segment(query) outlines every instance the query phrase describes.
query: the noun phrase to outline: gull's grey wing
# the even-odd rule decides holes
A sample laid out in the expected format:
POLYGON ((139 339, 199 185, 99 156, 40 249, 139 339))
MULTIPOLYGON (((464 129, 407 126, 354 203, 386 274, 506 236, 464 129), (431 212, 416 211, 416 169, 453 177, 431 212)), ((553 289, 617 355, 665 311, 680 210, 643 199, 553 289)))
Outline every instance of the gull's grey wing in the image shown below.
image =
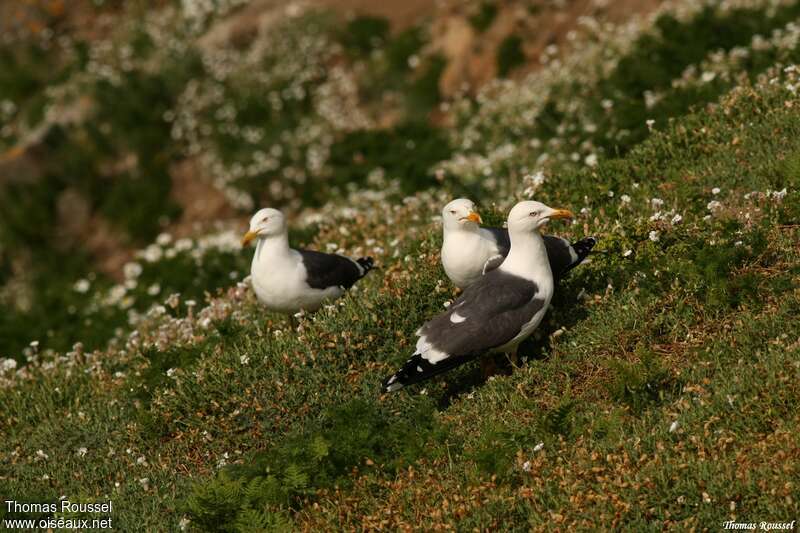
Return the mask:
POLYGON ((392 391, 412 383, 422 381, 462 364, 489 350, 502 346, 512 340, 544 305, 544 299, 535 297, 539 288, 531 281, 494 269, 465 290, 461 297, 455 300, 447 310, 422 326, 418 332, 417 352, 405 363, 401 369, 383 382, 383 391, 392 391))
POLYGON ((317 289, 324 289, 337 286, 347 289, 366 274, 372 267, 372 258, 362 258, 355 260, 336 254, 330 254, 308 250, 297 250, 300 254, 307 273, 306 283, 311 287, 317 289))

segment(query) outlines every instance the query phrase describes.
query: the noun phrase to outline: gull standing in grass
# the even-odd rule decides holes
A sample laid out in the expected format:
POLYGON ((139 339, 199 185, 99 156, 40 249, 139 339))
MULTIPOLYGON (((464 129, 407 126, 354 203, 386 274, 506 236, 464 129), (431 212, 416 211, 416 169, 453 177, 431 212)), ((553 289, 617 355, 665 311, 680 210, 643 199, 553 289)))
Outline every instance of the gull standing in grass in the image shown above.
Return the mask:
POLYGON ((525 201, 515 205, 508 215, 508 230, 510 238, 510 251, 499 267, 488 272, 464 290, 463 294, 450 305, 447 311, 430 320, 417 331, 416 351, 397 372, 384 380, 382 386, 383 392, 392 392, 410 384, 419 382, 456 367, 487 352, 501 352, 515 356, 518 345, 534 331, 541 321, 550 303, 554 289, 554 281, 545 243, 540 230, 550 219, 572 218, 570 211, 551 208, 539 202, 525 201))
POLYGON ((251 280, 254 291, 259 301, 268 309, 290 314, 290 321, 292 315, 302 310, 312 312, 320 308, 326 301, 338 298, 357 281, 366 275, 373 267, 373 258, 363 257, 355 260, 341 255, 323 253, 315 251, 290 248, 285 216, 277 209, 265 208, 260 210, 251 218, 248 231, 243 238, 241 245, 245 246, 256 239, 256 247, 251 266, 251 280))
MULTIPOLYGON (((443 242, 441 250, 441 261, 447 275, 456 287, 463 289, 474 283, 486 272, 498 267, 509 252, 510 246, 509 231, 503 228, 479 227, 482 221, 472 201, 464 198, 450 201, 442 210, 443 226, 443 242)), ((585 238, 572 244, 564 238, 548 235, 543 237, 551 269, 556 282, 562 278, 572 269, 584 261, 596 243, 596 238, 592 237, 585 238)))

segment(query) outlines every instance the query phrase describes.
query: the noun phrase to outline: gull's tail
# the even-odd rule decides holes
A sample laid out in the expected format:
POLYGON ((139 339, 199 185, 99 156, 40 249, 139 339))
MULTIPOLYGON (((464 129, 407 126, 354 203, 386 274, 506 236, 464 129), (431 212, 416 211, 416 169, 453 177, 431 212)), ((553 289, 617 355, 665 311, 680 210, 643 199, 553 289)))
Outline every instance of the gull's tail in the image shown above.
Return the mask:
POLYGON ((374 268, 374 261, 372 257, 366 256, 368 257, 363 257, 356 259, 356 263, 358 264, 361 276, 361 277, 365 276, 368 272, 374 268))
POLYGON ((597 242, 597 238, 592 236, 580 240, 572 244, 571 246, 575 253, 576 257, 569 265, 564 272, 565 274, 575 267, 582 263, 591 252, 597 242))
POLYGON ((419 353, 415 353, 411 358, 407 360, 399 370, 390 376, 384 379, 382 383, 382 393, 393 392, 409 385, 424 381, 444 372, 461 365, 474 358, 472 357, 450 357, 433 364, 424 358, 419 353))

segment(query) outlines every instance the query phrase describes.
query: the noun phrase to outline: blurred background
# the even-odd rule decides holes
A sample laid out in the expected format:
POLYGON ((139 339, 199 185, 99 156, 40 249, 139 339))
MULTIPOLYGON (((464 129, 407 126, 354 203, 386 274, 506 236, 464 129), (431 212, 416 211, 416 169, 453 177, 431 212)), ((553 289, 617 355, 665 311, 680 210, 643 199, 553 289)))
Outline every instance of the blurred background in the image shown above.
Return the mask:
MULTIPOLYGON (((780 2, 780 8, 722 11, 677 1, 669 13, 658 0, 403 1, 323 0, 290 3, 270 0, 20 0, 0 3, 0 356, 18 358, 28 348, 67 350, 80 340, 88 349, 102 346, 119 328, 135 324, 139 315, 174 292, 195 300, 246 276, 250 256, 238 249, 237 238, 250 214, 260 206, 281 207, 307 223, 294 237, 299 243, 314 230, 313 210, 364 191, 381 191, 389 202, 430 187, 443 187, 453 194, 508 194, 521 184, 536 187, 538 171, 595 165, 600 157, 622 154, 645 137, 651 127, 729 90, 733 77, 703 78, 703 84, 663 95, 686 70, 715 50, 729 50, 782 27, 799 15, 796 2, 780 2), (511 181, 497 181, 495 171, 509 176, 511 181)), ((775 60, 744 65, 753 76, 775 60)))

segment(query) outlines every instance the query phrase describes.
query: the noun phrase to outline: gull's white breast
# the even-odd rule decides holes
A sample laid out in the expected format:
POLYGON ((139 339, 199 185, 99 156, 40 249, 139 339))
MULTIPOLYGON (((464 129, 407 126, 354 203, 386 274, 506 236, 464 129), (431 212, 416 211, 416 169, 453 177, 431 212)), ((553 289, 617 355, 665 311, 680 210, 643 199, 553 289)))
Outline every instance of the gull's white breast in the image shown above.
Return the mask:
POLYGON ((483 273, 483 267, 489 258, 499 253, 497 247, 493 242, 483 238, 477 233, 458 231, 446 236, 444 240, 441 253, 442 257, 442 264, 447 275, 458 288, 465 288, 479 279, 483 273))

